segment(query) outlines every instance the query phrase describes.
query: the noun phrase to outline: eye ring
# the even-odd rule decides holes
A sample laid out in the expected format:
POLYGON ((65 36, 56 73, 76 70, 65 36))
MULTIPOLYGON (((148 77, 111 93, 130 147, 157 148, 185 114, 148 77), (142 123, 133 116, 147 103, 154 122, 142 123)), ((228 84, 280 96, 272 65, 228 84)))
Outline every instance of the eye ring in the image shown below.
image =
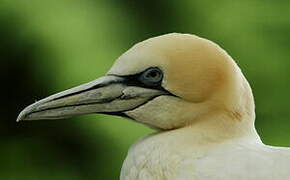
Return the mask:
POLYGON ((153 68, 150 68, 146 70, 140 75, 139 80, 140 81, 144 84, 151 87, 153 86, 157 86, 161 84, 163 77, 163 73, 160 69, 156 67, 151 67, 153 68))

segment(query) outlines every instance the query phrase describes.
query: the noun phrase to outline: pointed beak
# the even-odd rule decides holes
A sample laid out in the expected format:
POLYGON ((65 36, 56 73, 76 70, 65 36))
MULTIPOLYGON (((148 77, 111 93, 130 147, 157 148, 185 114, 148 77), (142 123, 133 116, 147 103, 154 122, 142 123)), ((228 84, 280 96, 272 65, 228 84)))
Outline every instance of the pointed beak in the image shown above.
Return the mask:
POLYGON ((61 119, 83 114, 100 113, 118 115, 120 115, 127 111, 132 110, 161 95, 167 94, 167 92, 159 90, 127 85, 126 82, 126 78, 110 75, 99 78, 99 79, 76 87, 53 95, 41 100, 25 108, 18 116, 17 121, 28 120, 53 119, 61 119))

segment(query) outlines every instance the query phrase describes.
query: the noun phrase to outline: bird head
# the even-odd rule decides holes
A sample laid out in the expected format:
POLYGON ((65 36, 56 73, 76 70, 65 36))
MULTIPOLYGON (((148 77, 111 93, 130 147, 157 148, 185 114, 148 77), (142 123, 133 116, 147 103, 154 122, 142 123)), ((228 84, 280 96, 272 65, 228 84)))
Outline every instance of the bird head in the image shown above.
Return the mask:
POLYGON ((19 115, 18 120, 58 119, 71 117, 77 115, 93 113, 98 113, 115 115, 124 117, 149 126, 155 128, 165 130, 178 128, 194 124, 205 119, 210 116, 221 114, 232 121, 241 121, 244 119, 254 119, 254 105, 251 88, 236 64, 228 54, 216 44, 210 41, 194 35, 173 33, 148 39, 135 45, 119 57, 106 75, 96 80, 48 97, 33 104, 24 109, 19 115))

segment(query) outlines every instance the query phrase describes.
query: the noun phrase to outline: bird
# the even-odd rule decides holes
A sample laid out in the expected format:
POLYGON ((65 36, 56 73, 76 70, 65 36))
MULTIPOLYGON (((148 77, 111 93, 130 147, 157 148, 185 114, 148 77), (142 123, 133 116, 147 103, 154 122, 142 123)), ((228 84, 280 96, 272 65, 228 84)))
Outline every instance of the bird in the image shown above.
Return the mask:
POLYGON ((237 64, 229 54, 218 45, 211 41, 193 34, 175 33, 170 33, 147 39, 136 44, 118 58, 106 75, 88 83, 75 87, 40 100, 24 109, 18 116, 17 121, 49 119, 62 119, 84 114, 96 113, 120 116, 155 129, 155 132, 140 139, 130 147, 122 166, 120 176, 120 180, 279 180, 290 180, 290 148, 265 145, 261 140, 255 128, 255 104, 251 87, 237 64))

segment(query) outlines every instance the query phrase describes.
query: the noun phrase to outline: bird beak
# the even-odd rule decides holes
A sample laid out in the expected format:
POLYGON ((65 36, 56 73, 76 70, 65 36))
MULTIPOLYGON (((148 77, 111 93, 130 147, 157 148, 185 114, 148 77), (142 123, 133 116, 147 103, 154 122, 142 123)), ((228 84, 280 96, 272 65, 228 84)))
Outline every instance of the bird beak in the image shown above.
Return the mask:
POLYGON ((117 115, 125 115, 124 112, 132 110, 161 95, 168 94, 165 91, 134 86, 126 85, 126 78, 110 75, 108 75, 91 82, 75 87, 48 97, 33 104, 24 109, 18 116, 17 121, 28 120, 53 119, 61 119, 83 114, 99 113, 117 115))

